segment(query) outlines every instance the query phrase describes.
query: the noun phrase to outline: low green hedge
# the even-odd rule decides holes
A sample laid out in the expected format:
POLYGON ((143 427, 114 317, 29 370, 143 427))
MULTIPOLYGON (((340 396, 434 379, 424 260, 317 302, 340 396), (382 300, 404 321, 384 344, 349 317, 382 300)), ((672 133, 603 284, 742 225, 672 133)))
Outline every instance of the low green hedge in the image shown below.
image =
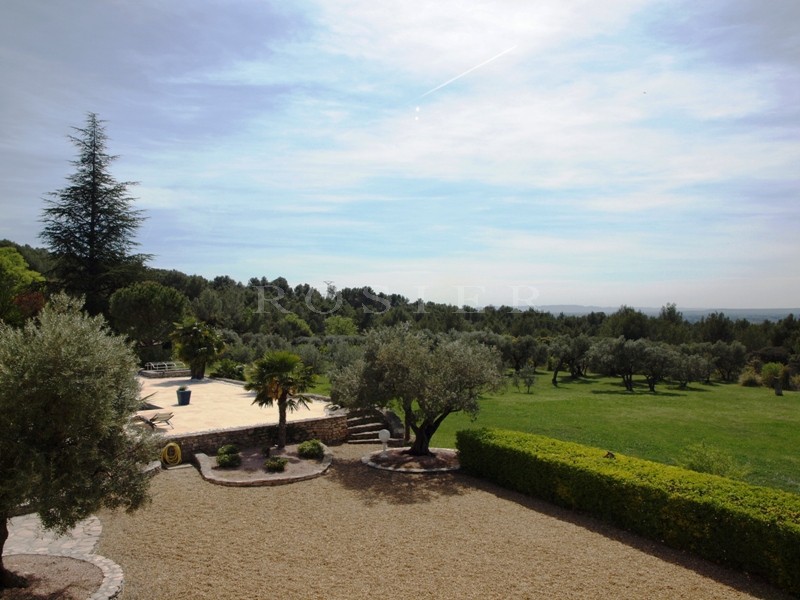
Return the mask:
POLYGON ((617 454, 613 457, 604 450, 530 434, 494 429, 457 431, 457 445, 462 469, 494 481, 502 486, 570 508, 581 510, 633 532, 740 570, 758 575, 795 594, 800 594, 800 496, 776 489, 753 486, 742 482, 617 454))

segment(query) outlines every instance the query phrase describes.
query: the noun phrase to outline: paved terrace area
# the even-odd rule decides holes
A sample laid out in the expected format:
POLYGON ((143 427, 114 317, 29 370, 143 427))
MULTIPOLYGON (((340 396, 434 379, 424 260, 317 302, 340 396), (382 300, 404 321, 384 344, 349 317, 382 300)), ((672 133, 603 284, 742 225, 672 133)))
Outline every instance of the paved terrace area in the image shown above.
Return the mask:
MULTIPOLYGON (((153 379, 139 377, 142 387, 141 395, 152 408, 136 413, 146 418, 160 412, 172 412, 174 415, 171 421, 173 428, 166 424, 161 424, 157 430, 166 433, 191 433, 233 427, 278 423, 278 406, 262 407, 252 404, 256 393, 244 390, 243 385, 212 379, 194 380, 184 377, 153 379), (176 390, 184 384, 192 391, 190 405, 178 406, 176 390)), ((288 413, 287 418, 289 422, 325 416, 325 402, 314 401, 308 403, 309 409, 300 407, 297 411, 288 413)))

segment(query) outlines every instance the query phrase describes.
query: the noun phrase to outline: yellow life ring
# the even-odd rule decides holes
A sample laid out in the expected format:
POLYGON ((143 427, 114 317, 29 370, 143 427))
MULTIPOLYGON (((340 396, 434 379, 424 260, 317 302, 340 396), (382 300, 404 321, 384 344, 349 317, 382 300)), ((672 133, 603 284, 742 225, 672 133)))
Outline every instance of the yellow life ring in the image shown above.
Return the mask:
POLYGON ((161 462, 168 466, 174 466, 180 464, 182 459, 180 447, 177 443, 170 442, 162 449, 161 456, 161 462))

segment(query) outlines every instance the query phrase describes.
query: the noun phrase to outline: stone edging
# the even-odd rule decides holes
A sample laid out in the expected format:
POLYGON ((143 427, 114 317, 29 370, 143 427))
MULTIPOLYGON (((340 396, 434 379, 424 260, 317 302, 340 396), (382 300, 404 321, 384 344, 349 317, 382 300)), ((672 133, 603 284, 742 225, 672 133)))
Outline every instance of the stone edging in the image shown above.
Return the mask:
MULTIPOLYGON (((455 467, 423 468, 406 468, 383 465, 373 462, 370 458, 383 452, 381 450, 362 456, 361 462, 372 468, 394 472, 415 474, 432 473, 451 472, 460 469, 460 465, 455 467)), ((431 451, 450 452, 455 453, 455 450, 444 448, 430 448, 431 451)))
POLYGON ((255 479, 250 477, 237 480, 225 479, 217 477, 214 467, 214 458, 202 453, 195 453, 194 458, 203 479, 211 483, 224 486, 241 487, 274 486, 288 484, 312 479, 323 475, 331 465, 333 457, 333 452, 323 444, 324 452, 323 458, 314 472, 301 475, 287 475, 275 477, 275 474, 270 474, 270 478, 261 478, 255 479))
POLYGON ((13 553, 17 555, 34 555, 63 557, 88 562, 100 568, 103 574, 103 580, 99 588, 87 600, 111 600, 118 597, 124 586, 124 577, 122 568, 116 563, 105 557, 95 554, 89 555, 77 552, 71 552, 63 550, 56 551, 41 549, 31 549, 13 553))

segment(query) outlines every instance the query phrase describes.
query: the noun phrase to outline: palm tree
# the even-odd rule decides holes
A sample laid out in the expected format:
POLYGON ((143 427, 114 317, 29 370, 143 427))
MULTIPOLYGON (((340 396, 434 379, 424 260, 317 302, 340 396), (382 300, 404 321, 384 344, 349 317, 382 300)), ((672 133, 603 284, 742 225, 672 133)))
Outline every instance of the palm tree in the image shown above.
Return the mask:
POLYGON ((284 448, 286 444, 287 414, 287 409, 293 412, 301 405, 307 408, 308 399, 300 394, 313 384, 313 374, 310 368, 303 363, 299 355, 286 351, 273 351, 265 354, 262 358, 257 360, 248 372, 248 381, 245 385, 245 390, 256 390, 256 396, 253 403, 262 406, 271 406, 277 401, 279 412, 278 448, 284 448))
POLYGON ((189 363, 191 379, 197 379, 201 380, 204 378, 206 365, 216 359, 224 348, 224 343, 219 334, 207 324, 192 317, 175 324, 175 329, 170 336, 176 347, 176 351, 180 359, 189 363))

